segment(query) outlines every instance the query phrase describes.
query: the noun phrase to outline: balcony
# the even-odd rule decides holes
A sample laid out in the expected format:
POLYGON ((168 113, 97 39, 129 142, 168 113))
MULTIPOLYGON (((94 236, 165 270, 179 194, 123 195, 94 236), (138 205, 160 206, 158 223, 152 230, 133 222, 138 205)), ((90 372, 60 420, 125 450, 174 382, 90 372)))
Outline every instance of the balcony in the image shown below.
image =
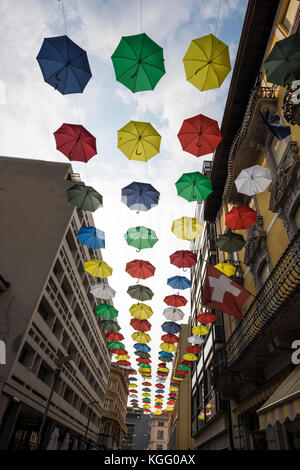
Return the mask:
POLYGON ((223 392, 223 398, 231 398, 236 399, 240 385, 251 380, 257 384, 264 382, 264 378, 259 371, 272 360, 276 360, 276 355, 283 351, 291 351, 290 346, 294 339, 300 338, 299 312, 300 308, 300 229, 295 236, 283 254, 267 280, 248 308, 243 319, 236 328, 223 348, 216 351, 214 358, 214 378, 216 390, 223 392))

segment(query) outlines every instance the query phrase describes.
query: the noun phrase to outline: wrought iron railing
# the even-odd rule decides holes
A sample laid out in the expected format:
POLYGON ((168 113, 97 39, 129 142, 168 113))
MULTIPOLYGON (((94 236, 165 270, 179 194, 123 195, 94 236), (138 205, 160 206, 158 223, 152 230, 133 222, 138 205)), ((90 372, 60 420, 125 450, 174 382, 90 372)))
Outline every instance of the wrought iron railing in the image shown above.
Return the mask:
MULTIPOLYGON (((234 331, 227 342, 218 355, 224 366, 230 367, 239 360, 241 356, 253 342, 272 318, 276 317, 280 309, 282 309, 300 289, 300 229, 297 233, 281 257, 265 283, 252 302, 244 315, 243 319, 234 331)), ((219 370, 221 363, 217 367, 219 370)))

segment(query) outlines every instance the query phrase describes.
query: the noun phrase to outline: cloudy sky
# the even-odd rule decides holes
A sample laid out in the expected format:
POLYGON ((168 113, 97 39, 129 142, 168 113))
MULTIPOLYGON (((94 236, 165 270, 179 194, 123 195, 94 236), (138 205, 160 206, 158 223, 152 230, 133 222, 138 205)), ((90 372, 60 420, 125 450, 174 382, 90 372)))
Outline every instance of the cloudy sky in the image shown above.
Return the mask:
MULTIPOLYGON (((132 364, 136 366, 136 357, 133 353, 131 334, 135 331, 129 325, 131 317, 128 310, 135 301, 126 294, 128 286, 137 282, 125 272, 125 263, 137 258, 148 260, 156 267, 155 277, 143 281, 155 294, 150 304, 153 310, 151 337, 153 380, 154 384, 161 333, 160 325, 165 320, 161 313, 167 305, 163 302, 165 296, 175 293, 167 284, 167 278, 183 273, 169 262, 169 255, 179 249, 189 249, 189 242, 178 240, 171 231, 172 220, 185 216, 194 216, 196 203, 190 203, 177 196, 175 184, 183 172, 202 171, 203 160, 210 159, 211 155, 198 158, 182 151, 177 135, 183 120, 201 113, 221 122, 231 77, 231 72, 219 89, 201 92, 186 81, 182 60, 191 40, 217 31, 217 37, 229 45, 231 62, 233 67, 248 0, 183 0, 143 0, 141 13, 141 0, 64 0, 68 36, 87 52, 93 76, 83 94, 63 96, 44 81, 36 58, 44 38, 66 34, 61 2, 57 0, 1 0, 0 7, 1 24, 0 37, 1 70, 0 79, 0 155, 54 161, 68 162, 67 158, 56 150, 53 134, 63 123, 80 123, 97 137, 98 154, 86 164, 73 162, 73 168, 87 185, 91 185, 103 195, 104 207, 93 213, 96 227, 105 231, 106 243, 103 258, 114 269, 109 283, 117 292, 114 303, 119 312, 119 321, 132 364), (166 72, 154 90, 135 94, 116 81, 113 66, 110 58, 122 37, 137 34, 144 31, 164 49, 166 72), (117 130, 131 120, 150 121, 162 137, 160 153, 147 163, 129 161, 117 147, 117 130), (159 205, 147 212, 136 213, 129 210, 121 200, 121 188, 134 181, 151 183, 161 194, 159 205), (153 248, 137 253, 135 249, 127 246, 124 236, 128 228, 143 225, 156 231, 159 241, 153 248)), ((189 313, 190 301, 184 308, 186 323, 189 313)), ((184 291, 184 295, 189 299, 189 291, 184 291)))

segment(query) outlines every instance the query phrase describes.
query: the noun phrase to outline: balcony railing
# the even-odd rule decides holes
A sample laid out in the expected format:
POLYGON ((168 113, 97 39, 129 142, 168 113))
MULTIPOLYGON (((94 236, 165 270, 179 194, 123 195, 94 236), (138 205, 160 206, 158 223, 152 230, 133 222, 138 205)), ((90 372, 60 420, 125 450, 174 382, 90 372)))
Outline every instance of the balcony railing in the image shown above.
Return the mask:
POLYGON ((259 292, 250 305, 241 322, 231 335, 222 352, 223 358, 227 367, 231 367, 241 356, 261 332, 271 319, 276 317, 280 309, 282 309, 300 289, 300 229, 297 233, 283 254, 267 280, 259 292))

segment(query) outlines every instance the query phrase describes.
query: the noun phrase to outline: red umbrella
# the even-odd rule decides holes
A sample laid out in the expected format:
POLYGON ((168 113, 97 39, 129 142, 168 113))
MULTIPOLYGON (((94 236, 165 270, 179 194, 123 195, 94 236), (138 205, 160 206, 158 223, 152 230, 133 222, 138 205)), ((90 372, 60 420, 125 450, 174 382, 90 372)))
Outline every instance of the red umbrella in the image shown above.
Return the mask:
POLYGON ((153 385, 149 382, 146 381, 141 383, 143 384, 141 385, 145 386, 149 386, 153 385))
POLYGON ((158 409, 162 409, 162 405, 155 405, 154 408, 158 409))
POLYGON ((159 383, 155 385, 157 388, 164 389, 165 387, 165 385, 159 383))
POLYGON ((155 397, 156 398, 164 398, 164 395, 160 394, 156 394, 155 397))
POLYGON ((166 404, 171 405, 175 405, 176 403, 176 401, 173 401, 171 400, 166 402, 168 403, 166 404))
POLYGON ((111 352, 114 354, 120 355, 125 354, 127 354, 127 352, 125 349, 110 349, 110 353, 111 352), (126 352, 124 352, 125 350, 126 352))
POLYGON ((132 364, 128 361, 124 360, 120 360, 115 363, 121 366, 129 366, 132 364))
POLYGON ((176 370, 175 374, 182 375, 188 375, 189 371, 182 370, 178 369, 179 370, 176 370))
POLYGON ((176 294, 174 295, 166 296, 164 299, 164 301, 167 305, 175 307, 180 307, 186 305, 187 301, 184 297, 176 294))
POLYGON ((233 208, 225 217, 225 224, 233 230, 247 229, 255 223, 257 215, 256 211, 252 209, 248 206, 239 206, 233 208))
POLYGON ((132 318, 130 322, 130 325, 136 330, 141 332, 145 332, 150 331, 152 325, 151 324, 148 320, 139 320, 136 318, 132 318))
POLYGON ((193 363, 193 361, 190 361, 185 360, 181 361, 182 366, 183 365, 186 365, 191 366, 193 363))
POLYGON ((175 397, 173 398, 177 397, 177 394, 172 392, 168 395, 171 397, 175 397))
POLYGON ((161 363, 160 364, 159 362, 158 367, 162 367, 162 368, 166 367, 166 363, 164 362, 161 363))
POLYGON ((144 364, 150 364, 152 362, 151 359, 145 358, 138 358, 135 360, 139 363, 144 364))
MULTIPOLYGON (((197 354, 201 352, 201 348, 197 346, 188 346, 186 349, 187 352, 193 354, 197 354)), ((183 360, 181 364, 185 365, 187 364, 183 364, 184 362, 183 360)), ((188 360, 187 362, 189 362, 188 360)))
POLYGON ((163 342, 173 344, 179 342, 179 337, 173 334, 166 334, 162 336, 161 339, 163 342))
POLYGON ((124 374, 125 373, 129 375, 136 375, 137 373, 135 370, 131 369, 129 370, 124 370, 124 374))
POLYGON ((213 153, 222 139, 218 124, 218 122, 206 116, 200 114, 191 118, 184 120, 178 135, 181 145, 183 150, 192 154, 197 157, 213 153))
POLYGON ((157 372, 157 375, 160 376, 166 376, 169 374, 166 372, 157 372))
POLYGON ((156 269, 150 262, 142 260, 134 260, 132 261, 127 263, 126 266, 126 272, 127 272, 133 277, 140 279, 145 279, 154 275, 156 269))
POLYGON ((120 341, 124 339, 124 337, 121 333, 115 332, 108 332, 104 334, 105 338, 110 341, 120 341))
POLYGON ((146 413, 151 413, 151 410, 147 409, 144 409, 143 412, 146 413))
POLYGON ((197 254, 194 253, 188 250, 179 250, 170 255, 170 263, 178 267, 179 268, 189 268, 196 264, 197 262, 197 254))
POLYGON ((90 159, 97 154, 96 143, 96 138, 85 129, 82 125, 72 124, 68 124, 64 123, 58 130, 54 132, 54 136, 56 141, 56 148, 66 156, 72 161, 77 161, 86 162, 90 159))
POLYGON ((134 389, 129 389, 129 392, 133 394, 137 394, 138 392, 134 389))
POLYGON ((197 320, 199 323, 206 324, 215 322, 216 318, 216 314, 215 316, 214 314, 209 312, 205 312, 198 315, 197 320))

